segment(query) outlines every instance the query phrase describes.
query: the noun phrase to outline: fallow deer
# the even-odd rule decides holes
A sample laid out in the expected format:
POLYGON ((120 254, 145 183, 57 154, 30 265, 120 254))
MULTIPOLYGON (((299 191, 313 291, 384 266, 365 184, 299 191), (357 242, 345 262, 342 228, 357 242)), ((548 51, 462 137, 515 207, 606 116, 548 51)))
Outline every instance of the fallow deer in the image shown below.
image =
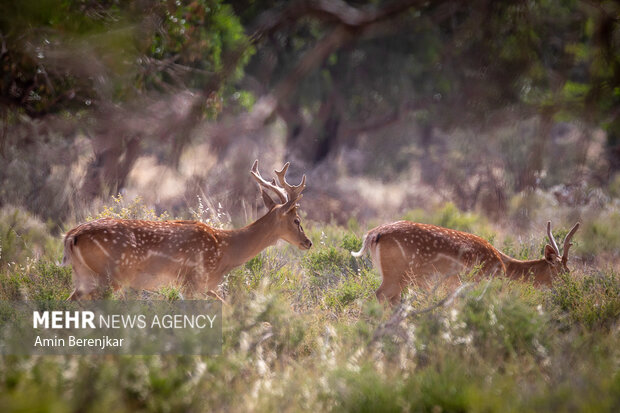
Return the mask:
POLYGON ((352 256, 359 257, 369 250, 373 264, 379 271, 382 277, 382 282, 375 294, 380 301, 388 301, 393 305, 400 300, 402 289, 411 284, 426 287, 434 276, 444 277, 453 282, 459 281, 456 275, 468 270, 477 269, 477 276, 493 276, 503 274, 512 279, 531 278, 535 285, 550 285, 554 276, 561 272, 567 272, 568 252, 571 245, 570 240, 579 227, 579 222, 571 229, 565 239, 562 256, 551 232, 551 222, 547 223, 547 232, 551 245, 545 245, 543 259, 523 261, 512 258, 495 249, 490 243, 476 235, 432 225, 402 221, 375 227, 365 235, 362 247, 359 252, 352 252, 352 256))
POLYGON ((250 172, 256 181, 268 212, 256 221, 241 229, 227 230, 213 228, 201 222, 179 220, 161 221, 130 220, 106 218, 82 224, 69 231, 65 236, 63 265, 71 264, 73 269, 75 289, 68 299, 88 298, 100 286, 109 286, 116 290, 122 287, 131 287, 137 289, 154 289, 170 283, 180 284, 190 295, 206 292, 213 296, 225 274, 235 267, 242 264, 281 239, 302 249, 309 249, 313 244, 303 231, 297 210, 305 185, 305 174, 298 186, 289 185, 285 177, 290 163, 285 164, 281 171, 275 171, 277 179, 270 182, 262 178, 258 170, 258 161, 255 161, 250 172))

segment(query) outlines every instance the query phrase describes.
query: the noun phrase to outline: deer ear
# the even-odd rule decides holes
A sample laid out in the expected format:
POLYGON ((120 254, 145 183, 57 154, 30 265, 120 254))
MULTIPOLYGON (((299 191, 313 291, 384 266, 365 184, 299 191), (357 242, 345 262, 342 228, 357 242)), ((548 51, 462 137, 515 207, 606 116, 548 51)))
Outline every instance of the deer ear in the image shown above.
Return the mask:
POLYGON ((558 255, 554 248, 551 245, 547 244, 544 249, 544 257, 546 261, 553 262, 558 256, 558 255))
POLYGON ((271 210, 275 205, 276 207, 276 203, 267 193, 267 192, 262 189, 262 186, 260 191, 264 202, 264 203, 268 210, 271 210))

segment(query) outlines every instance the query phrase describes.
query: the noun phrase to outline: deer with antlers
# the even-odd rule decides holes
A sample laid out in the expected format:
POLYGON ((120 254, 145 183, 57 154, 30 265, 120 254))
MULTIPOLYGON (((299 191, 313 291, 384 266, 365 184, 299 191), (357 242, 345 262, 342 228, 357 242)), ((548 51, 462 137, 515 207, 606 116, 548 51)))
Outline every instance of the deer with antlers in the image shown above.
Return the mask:
POLYGON ((463 232, 427 224, 401 221, 373 228, 365 236, 360 251, 351 253, 356 257, 362 256, 368 249, 373 264, 379 271, 382 277, 382 282, 375 294, 380 301, 388 301, 393 305, 400 300, 402 290, 408 285, 428 286, 434 277, 446 278, 453 283, 459 281, 457 275, 465 271, 476 270, 477 276, 492 276, 503 274, 512 279, 531 278, 535 285, 550 285, 554 277, 561 272, 568 272, 568 252, 571 245, 571 239, 579 227, 579 222, 572 228, 565 238, 562 256, 551 231, 551 222, 547 223, 547 233, 551 245, 547 244, 544 249, 544 257, 537 260, 521 261, 508 256, 497 250, 487 241, 477 236, 463 232))
POLYGON ((79 225, 65 235, 63 265, 71 264, 73 269, 75 289, 68 299, 89 298, 99 286, 111 286, 115 291, 123 287, 131 287, 137 289, 154 289, 172 283, 180 284, 190 295, 206 292, 217 297, 215 291, 227 272, 244 263, 281 239, 301 249, 309 249, 313 244, 304 232, 297 210, 306 179, 305 174, 298 186, 289 185, 285 177, 289 162, 279 171, 275 171, 277 180, 267 181, 259 173, 257 159, 249 172, 256 181, 268 212, 256 221, 240 229, 226 230, 213 228, 201 222, 180 220, 161 221, 130 220, 106 218, 79 225))

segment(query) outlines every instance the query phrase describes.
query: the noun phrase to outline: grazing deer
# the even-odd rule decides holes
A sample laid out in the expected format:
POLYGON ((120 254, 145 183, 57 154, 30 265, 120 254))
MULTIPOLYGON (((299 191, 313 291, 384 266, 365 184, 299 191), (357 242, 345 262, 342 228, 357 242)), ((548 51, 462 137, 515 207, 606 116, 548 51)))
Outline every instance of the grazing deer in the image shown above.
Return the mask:
POLYGON ((75 289, 68 299, 88 298, 100 285, 110 286, 116 290, 126 286, 138 289, 154 289, 170 283, 179 283, 191 294, 206 292, 216 296, 215 291, 226 273, 249 260, 267 247, 282 239, 302 249, 309 249, 313 244, 304 233, 297 210, 305 185, 305 174, 298 186, 290 185, 284 178, 290 163, 285 164, 281 171, 275 171, 279 186, 275 179, 270 182, 262 178, 258 170, 258 161, 255 161, 250 172, 257 182, 268 213, 244 228, 233 230, 216 229, 198 221, 157 221, 129 220, 106 218, 82 224, 69 231, 65 237, 63 265, 71 264, 73 269, 75 289))
POLYGON ((571 245, 570 240, 579 227, 579 222, 574 226, 565 238, 562 256, 551 232, 551 222, 547 223, 547 234, 552 245, 545 245, 544 258, 536 260, 523 261, 512 258, 495 249, 489 242, 477 236, 463 232, 427 224, 400 221, 374 228, 365 235, 361 251, 351 253, 357 258, 369 250, 373 264, 379 271, 382 277, 382 282, 376 293, 377 299, 395 304, 400 300, 402 289, 409 284, 428 285, 434 275, 447 277, 453 282, 458 281, 457 277, 449 277, 466 270, 478 269, 478 275, 494 276, 503 273, 509 278, 518 279, 531 277, 536 285, 550 285, 554 276, 561 272, 567 272, 568 252, 571 245))

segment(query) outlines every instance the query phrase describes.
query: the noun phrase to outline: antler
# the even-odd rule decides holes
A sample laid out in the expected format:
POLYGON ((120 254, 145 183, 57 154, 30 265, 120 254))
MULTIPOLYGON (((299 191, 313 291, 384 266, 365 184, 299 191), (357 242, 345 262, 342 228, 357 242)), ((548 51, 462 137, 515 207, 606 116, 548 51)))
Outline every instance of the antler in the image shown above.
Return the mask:
POLYGON ((258 160, 255 161, 250 172, 259 184, 261 191, 265 188, 269 189, 276 193, 279 198, 281 203, 284 204, 288 203, 292 205, 301 198, 301 192, 305 189, 306 175, 303 175, 301 183, 296 186, 290 185, 286 180, 285 176, 290 164, 288 161, 280 171, 274 170, 280 185, 279 187, 275 179, 270 182, 262 178, 258 170, 258 160))
POLYGON ((573 236, 578 229, 581 223, 577 222, 567 235, 564 241, 563 249, 562 264, 566 264, 568 260, 568 252, 570 248, 573 244, 570 242, 573 236))
POLYGON ((299 199, 301 194, 305 187, 306 177, 305 173, 300 184, 296 186, 290 185, 286 180, 285 176, 289 166, 290 166, 290 162, 287 162, 280 171, 274 170, 275 173, 281 186, 283 187, 288 195, 289 202, 299 199))
POLYGON ((283 204, 287 202, 287 195, 283 188, 279 187, 275 184, 275 180, 272 182, 265 180, 260 174, 258 170, 258 160, 255 161, 250 172, 252 176, 256 179, 262 192, 262 187, 270 189, 277 194, 279 198, 281 203, 283 204))
POLYGON ((547 234, 551 244, 555 251, 558 256, 560 255, 560 251, 551 231, 551 223, 552 222, 548 221, 547 226, 547 234))

